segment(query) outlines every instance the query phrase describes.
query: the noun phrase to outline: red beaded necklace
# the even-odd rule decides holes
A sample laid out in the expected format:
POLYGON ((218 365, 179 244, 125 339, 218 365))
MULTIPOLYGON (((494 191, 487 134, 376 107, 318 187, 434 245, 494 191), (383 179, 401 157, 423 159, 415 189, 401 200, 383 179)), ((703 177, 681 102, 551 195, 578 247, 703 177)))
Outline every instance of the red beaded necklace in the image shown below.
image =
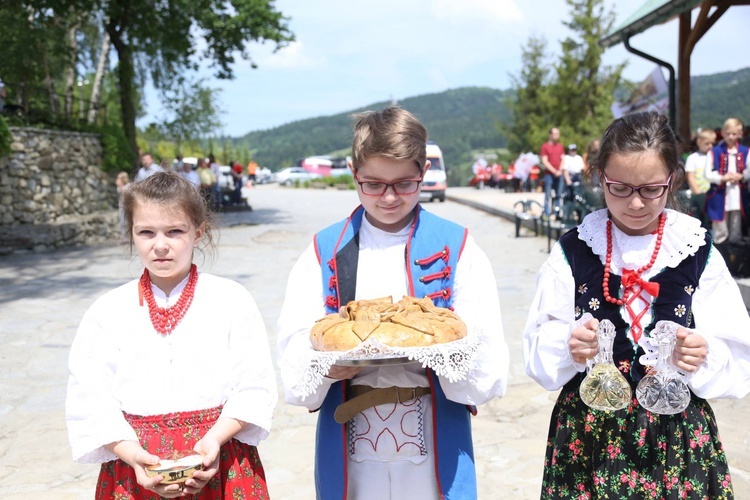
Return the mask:
POLYGON ((192 264, 190 269, 188 281, 179 298, 175 305, 165 308, 157 306, 151 286, 151 282, 149 272, 145 268, 139 283, 139 302, 142 307, 144 297, 148 306, 150 319, 154 329, 162 335, 167 335, 173 331, 183 318, 192 303, 198 276, 196 264, 192 264))
MULTIPOLYGON (((630 288, 626 286, 621 300, 610 296, 609 287, 609 283, 612 253, 612 221, 608 218, 606 231, 607 233, 607 249, 604 272, 603 283, 603 294, 606 301, 621 306, 627 301, 631 292, 630 288)), ((660 215, 656 241, 654 251, 648 263, 631 273, 636 281, 640 281, 640 276, 646 271, 652 267, 655 262, 661 246, 666 217, 663 211, 660 215)))

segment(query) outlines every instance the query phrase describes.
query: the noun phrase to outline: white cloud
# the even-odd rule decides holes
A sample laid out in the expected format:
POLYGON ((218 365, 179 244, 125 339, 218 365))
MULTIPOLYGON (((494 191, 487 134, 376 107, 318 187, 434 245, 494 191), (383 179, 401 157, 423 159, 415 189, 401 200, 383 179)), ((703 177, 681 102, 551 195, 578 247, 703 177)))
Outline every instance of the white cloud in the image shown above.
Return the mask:
POLYGON ((495 29, 491 24, 497 22, 504 23, 522 21, 524 16, 519 8, 513 0, 464 0, 460 2, 453 0, 438 0, 432 4, 432 10, 438 19, 449 24, 462 24, 468 21, 477 23, 477 29, 495 29))
MULTIPOLYGON (((342 112, 393 98, 399 99, 464 86, 475 85, 506 89, 510 86, 510 76, 520 73, 521 51, 532 35, 546 37, 550 65, 557 64, 560 52, 560 42, 571 33, 562 22, 570 17, 569 6, 562 0, 388 0, 277 0, 278 10, 290 18, 289 27, 298 40, 276 53, 272 53, 273 44, 252 44, 249 51, 259 67, 254 71, 242 60, 234 65, 236 81, 216 82, 223 90, 222 97, 227 134, 237 135, 299 119, 342 112)), ((733 6, 696 45, 692 61, 692 74, 702 74, 738 69, 745 61, 737 57, 736 35, 750 19, 750 6, 733 6)), ((672 21, 633 37, 633 46, 676 65, 678 22, 672 21)), ((613 65, 628 61, 625 77, 640 82, 655 65, 628 52, 620 45, 604 52, 604 64, 613 65)), ((638 5, 615 0, 605 0, 606 8, 615 7, 617 14, 615 26, 631 15, 638 5)), ((149 105, 150 115, 158 109, 149 105)))
POLYGON ((301 41, 296 41, 291 43, 287 46, 275 52, 270 49, 266 49, 259 54, 255 59, 259 66, 269 69, 293 69, 295 70, 325 66, 327 62, 325 58, 310 53, 305 45, 301 41))

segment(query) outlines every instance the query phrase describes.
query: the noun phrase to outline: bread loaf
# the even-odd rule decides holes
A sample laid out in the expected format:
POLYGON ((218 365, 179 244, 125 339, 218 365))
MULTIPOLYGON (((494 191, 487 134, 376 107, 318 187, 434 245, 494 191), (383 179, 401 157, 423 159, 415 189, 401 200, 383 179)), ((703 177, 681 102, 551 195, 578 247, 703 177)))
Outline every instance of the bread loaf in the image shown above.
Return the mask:
POLYGON ((330 314, 316 322, 311 331, 310 338, 314 349, 322 351, 346 351, 354 348, 366 340, 373 339, 380 343, 393 347, 411 347, 428 346, 457 340, 466 336, 466 325, 450 310, 434 306, 430 298, 419 299, 405 296, 397 303, 393 303, 391 297, 369 300, 351 301, 336 314, 330 314))

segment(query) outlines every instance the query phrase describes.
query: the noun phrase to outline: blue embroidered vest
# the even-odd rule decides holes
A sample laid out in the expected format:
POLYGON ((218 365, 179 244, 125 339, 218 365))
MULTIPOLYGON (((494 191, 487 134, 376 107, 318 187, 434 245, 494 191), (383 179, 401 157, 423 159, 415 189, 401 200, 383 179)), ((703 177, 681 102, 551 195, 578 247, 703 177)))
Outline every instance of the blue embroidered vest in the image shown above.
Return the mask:
MULTIPOLYGON (((405 252, 409 295, 416 297, 430 296, 436 305, 442 307, 451 307, 454 272, 467 235, 465 228, 427 212, 417 205, 405 252)), ((471 432, 470 413, 466 406, 447 399, 434 373, 428 369, 427 376, 430 383, 434 422, 435 466, 441 499, 472 499, 477 497, 471 432)), ((338 307, 355 299, 358 255, 358 235, 365 209, 360 206, 348 218, 321 231, 315 237, 315 245, 320 265, 327 314, 338 312, 338 307)), ((321 500, 345 499, 347 491, 347 425, 338 424, 333 417, 336 407, 346 400, 347 380, 332 385, 321 407, 318 419, 316 440, 315 477, 317 498, 321 500)))
MULTIPOLYGON (((712 183, 706 196, 706 212, 710 220, 715 221, 722 221, 725 217, 725 185, 712 183)), ((720 171, 723 175, 721 162, 723 156, 727 154, 727 147, 725 143, 712 148, 713 162, 713 171, 720 171)), ((750 194, 747 183, 743 181, 740 183, 741 191, 741 210, 744 216, 747 217, 750 203, 750 194)), ((741 161, 738 161, 736 167, 738 173, 743 173, 750 149, 748 147, 738 144, 737 147, 738 152, 741 156, 741 161)))
MULTIPOLYGON (((599 258, 584 241, 580 240, 578 230, 571 230, 560 239, 560 243, 575 280, 575 319, 587 312, 599 320, 608 319, 615 325, 616 333, 613 348, 613 360, 634 389, 645 373, 644 367, 639 363, 639 358, 644 352, 642 348, 634 343, 629 332, 629 324, 621 317, 621 306, 605 301, 603 294, 603 286, 604 266, 599 258)), ((651 332, 658 320, 670 320, 688 328, 694 327, 694 319, 692 313, 692 294, 696 289, 712 248, 710 236, 706 232, 706 244, 698 248, 693 255, 686 258, 676 268, 664 268, 648 281, 659 283, 660 288, 658 297, 654 298, 651 307, 652 318, 650 324, 644 328, 644 333, 651 332)), ((569 381, 563 390, 570 391, 577 390, 586 374, 581 373, 569 381)), ((610 290, 620 290, 621 276, 611 274, 609 280, 610 290)))

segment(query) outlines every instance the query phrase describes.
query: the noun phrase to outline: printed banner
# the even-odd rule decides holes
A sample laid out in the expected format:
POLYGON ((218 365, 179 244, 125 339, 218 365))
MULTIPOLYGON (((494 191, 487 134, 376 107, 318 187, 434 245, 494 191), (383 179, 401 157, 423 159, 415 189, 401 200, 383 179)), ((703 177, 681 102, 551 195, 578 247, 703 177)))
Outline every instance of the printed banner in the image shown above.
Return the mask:
POLYGON ((647 77, 631 94, 628 100, 624 102, 616 102, 612 104, 611 109, 615 119, 632 112, 652 110, 662 113, 667 113, 669 106, 669 96, 668 85, 660 66, 656 66, 652 72, 647 77))

